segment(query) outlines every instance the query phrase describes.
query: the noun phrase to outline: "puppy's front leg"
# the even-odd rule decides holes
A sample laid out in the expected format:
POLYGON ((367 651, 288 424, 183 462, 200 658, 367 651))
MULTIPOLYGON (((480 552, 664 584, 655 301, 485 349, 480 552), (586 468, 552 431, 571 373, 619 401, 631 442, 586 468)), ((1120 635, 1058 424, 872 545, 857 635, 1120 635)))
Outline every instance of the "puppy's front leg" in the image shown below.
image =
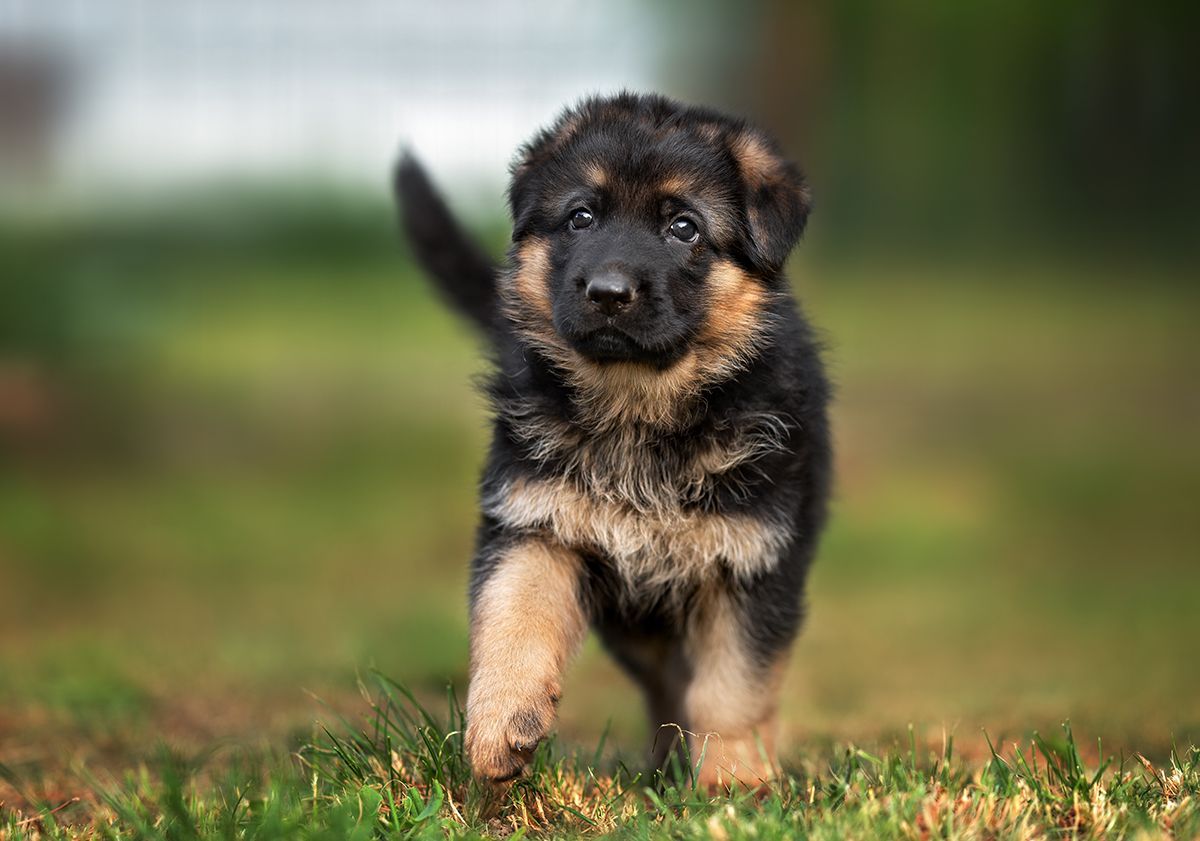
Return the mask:
POLYGON ((776 775, 776 713, 788 648, 786 643, 767 653, 750 643, 746 625, 751 620, 744 602, 723 589, 709 593, 689 624, 686 647, 693 672, 684 700, 690 731, 689 746, 693 763, 705 757, 696 782, 711 790, 731 787, 734 783, 748 788, 759 788, 776 775))
POLYGON ((581 560, 576 554, 545 538, 526 538, 498 549, 476 568, 471 613, 471 657, 467 712, 466 750, 475 776, 483 781, 500 782, 515 778, 530 759, 534 749, 554 724, 563 670, 583 639, 587 625, 580 592, 581 560))

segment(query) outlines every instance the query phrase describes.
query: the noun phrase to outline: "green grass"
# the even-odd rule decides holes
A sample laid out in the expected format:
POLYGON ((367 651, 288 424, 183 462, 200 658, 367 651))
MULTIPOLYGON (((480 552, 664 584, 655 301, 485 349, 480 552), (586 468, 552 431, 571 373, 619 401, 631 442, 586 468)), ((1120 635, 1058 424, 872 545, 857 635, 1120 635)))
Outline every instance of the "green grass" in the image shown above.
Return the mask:
POLYGON ((632 838, 992 838, 1157 836, 1187 838, 1200 831, 1200 748, 1172 752, 1162 769, 1140 756, 1087 765, 1068 724, 1056 738, 1033 737, 1027 744, 996 748, 984 734, 990 755, 981 763, 964 762, 955 756, 953 738, 938 751, 921 751, 910 731, 908 743, 873 752, 851 745, 826 754, 801 755, 766 791, 705 792, 687 783, 688 774, 640 774, 605 752, 603 739, 593 751, 565 752, 551 740, 539 747, 524 778, 497 792, 472 782, 463 751, 464 715, 452 690, 447 692, 447 715, 434 716, 405 688, 373 674, 366 727, 357 728, 345 721, 320 728, 320 737, 301 746, 290 761, 229 762, 214 779, 201 761, 163 751, 155 762, 117 784, 87 777, 91 797, 86 804, 44 802, 20 811, 0 810, 0 838, 267 839, 289 837, 352 839, 611 835, 632 838))

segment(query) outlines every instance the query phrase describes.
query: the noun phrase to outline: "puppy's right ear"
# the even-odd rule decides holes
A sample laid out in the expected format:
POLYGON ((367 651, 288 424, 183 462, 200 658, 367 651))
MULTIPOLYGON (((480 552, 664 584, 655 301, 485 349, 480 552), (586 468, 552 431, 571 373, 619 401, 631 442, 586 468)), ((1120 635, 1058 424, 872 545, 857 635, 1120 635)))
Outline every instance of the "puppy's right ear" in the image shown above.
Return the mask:
POLYGON ((589 99, 561 112, 552 126, 539 132, 534 138, 520 148, 510 168, 511 179, 508 194, 508 201, 513 223, 513 240, 517 240, 527 233, 536 216, 537 208, 536 200, 560 153, 578 134, 585 121, 589 119, 598 106, 599 100, 589 99))
POLYGON ((536 219, 538 208, 537 198, 550 175, 559 153, 571 137, 571 112, 566 112, 553 127, 540 132, 529 142, 520 148, 510 168, 511 177, 508 193, 508 201, 513 223, 513 240, 517 241, 528 232, 536 219))
POLYGON ((533 198, 537 192, 535 186, 538 162, 548 158, 549 139, 546 132, 542 132, 534 140, 520 148, 516 159, 510 167, 511 178, 508 190, 508 202, 513 224, 512 237, 514 241, 519 240, 528 230, 534 217, 535 205, 533 198))
POLYGON ((811 207, 808 187, 799 169, 781 155, 775 142, 753 128, 745 128, 732 139, 731 150, 737 163, 743 184, 751 246, 751 258, 760 271, 770 275, 778 272, 803 233, 811 207))

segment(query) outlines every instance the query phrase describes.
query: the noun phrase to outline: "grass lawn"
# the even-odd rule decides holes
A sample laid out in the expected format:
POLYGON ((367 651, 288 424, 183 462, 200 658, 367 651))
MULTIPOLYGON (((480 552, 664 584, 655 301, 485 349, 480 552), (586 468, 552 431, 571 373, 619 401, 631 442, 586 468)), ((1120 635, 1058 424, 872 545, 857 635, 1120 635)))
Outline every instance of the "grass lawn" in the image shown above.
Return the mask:
POLYGON ((485 412, 469 381, 483 369, 471 335, 442 310, 391 242, 386 208, 356 206, 316 211, 247 205, 227 224, 194 225, 187 217, 79 222, 0 235, 0 446, 0 836, 262 837, 621 832, 639 836, 979 837, 1156 834, 1195 837, 1200 738, 1199 523, 1194 511, 1200 485, 1194 318, 1200 294, 1180 270, 1035 259, 1023 263, 799 260, 793 273, 808 310, 827 334, 837 384, 838 487, 831 525, 812 579, 809 616, 783 695, 785 777, 770 795, 711 798, 635 776, 647 736, 633 688, 590 642, 566 683, 558 737, 506 801, 489 803, 466 783, 448 685, 465 690, 465 578, 475 516, 474 483, 486 440, 485 412), (245 222, 276 216, 278 230, 245 222), (375 679, 374 668, 414 694, 375 679))
POLYGON ((603 738, 593 751, 565 751, 551 741, 538 749, 527 775, 500 792, 473 783, 463 754, 463 713, 451 691, 446 716, 431 715, 405 688, 374 674, 366 694, 371 712, 362 730, 344 722, 299 749, 290 761, 234 761, 217 777, 206 774, 204 764, 164 750, 153 764, 115 784, 90 778, 86 823, 68 822, 64 816, 75 800, 0 814, 0 838, 124 837, 158 839, 319 837, 340 838, 494 837, 607 835, 635 838, 889 838, 1194 837, 1200 830, 1200 748, 1173 753, 1161 769, 1140 755, 1088 766, 1068 726, 1056 737, 1034 736, 1027 745, 993 748, 984 762, 958 760, 951 738, 936 752, 921 751, 914 742, 873 753, 851 745, 829 755, 803 755, 769 789, 712 793, 693 788, 678 765, 670 775, 638 773, 607 754, 603 738))

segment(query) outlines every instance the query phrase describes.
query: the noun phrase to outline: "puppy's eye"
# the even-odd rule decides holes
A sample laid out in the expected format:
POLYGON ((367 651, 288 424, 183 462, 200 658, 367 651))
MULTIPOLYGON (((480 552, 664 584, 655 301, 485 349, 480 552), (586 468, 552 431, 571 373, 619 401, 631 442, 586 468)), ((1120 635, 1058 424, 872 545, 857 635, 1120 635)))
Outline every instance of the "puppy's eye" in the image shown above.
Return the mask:
POLYGON ((570 214, 570 226, 574 229, 583 229, 591 226, 593 222, 593 214, 585 208, 578 208, 570 214))
POLYGON ((695 242, 698 237, 698 228, 695 222, 686 217, 680 217, 671 222, 670 231, 673 236, 682 242, 689 243, 695 242))

